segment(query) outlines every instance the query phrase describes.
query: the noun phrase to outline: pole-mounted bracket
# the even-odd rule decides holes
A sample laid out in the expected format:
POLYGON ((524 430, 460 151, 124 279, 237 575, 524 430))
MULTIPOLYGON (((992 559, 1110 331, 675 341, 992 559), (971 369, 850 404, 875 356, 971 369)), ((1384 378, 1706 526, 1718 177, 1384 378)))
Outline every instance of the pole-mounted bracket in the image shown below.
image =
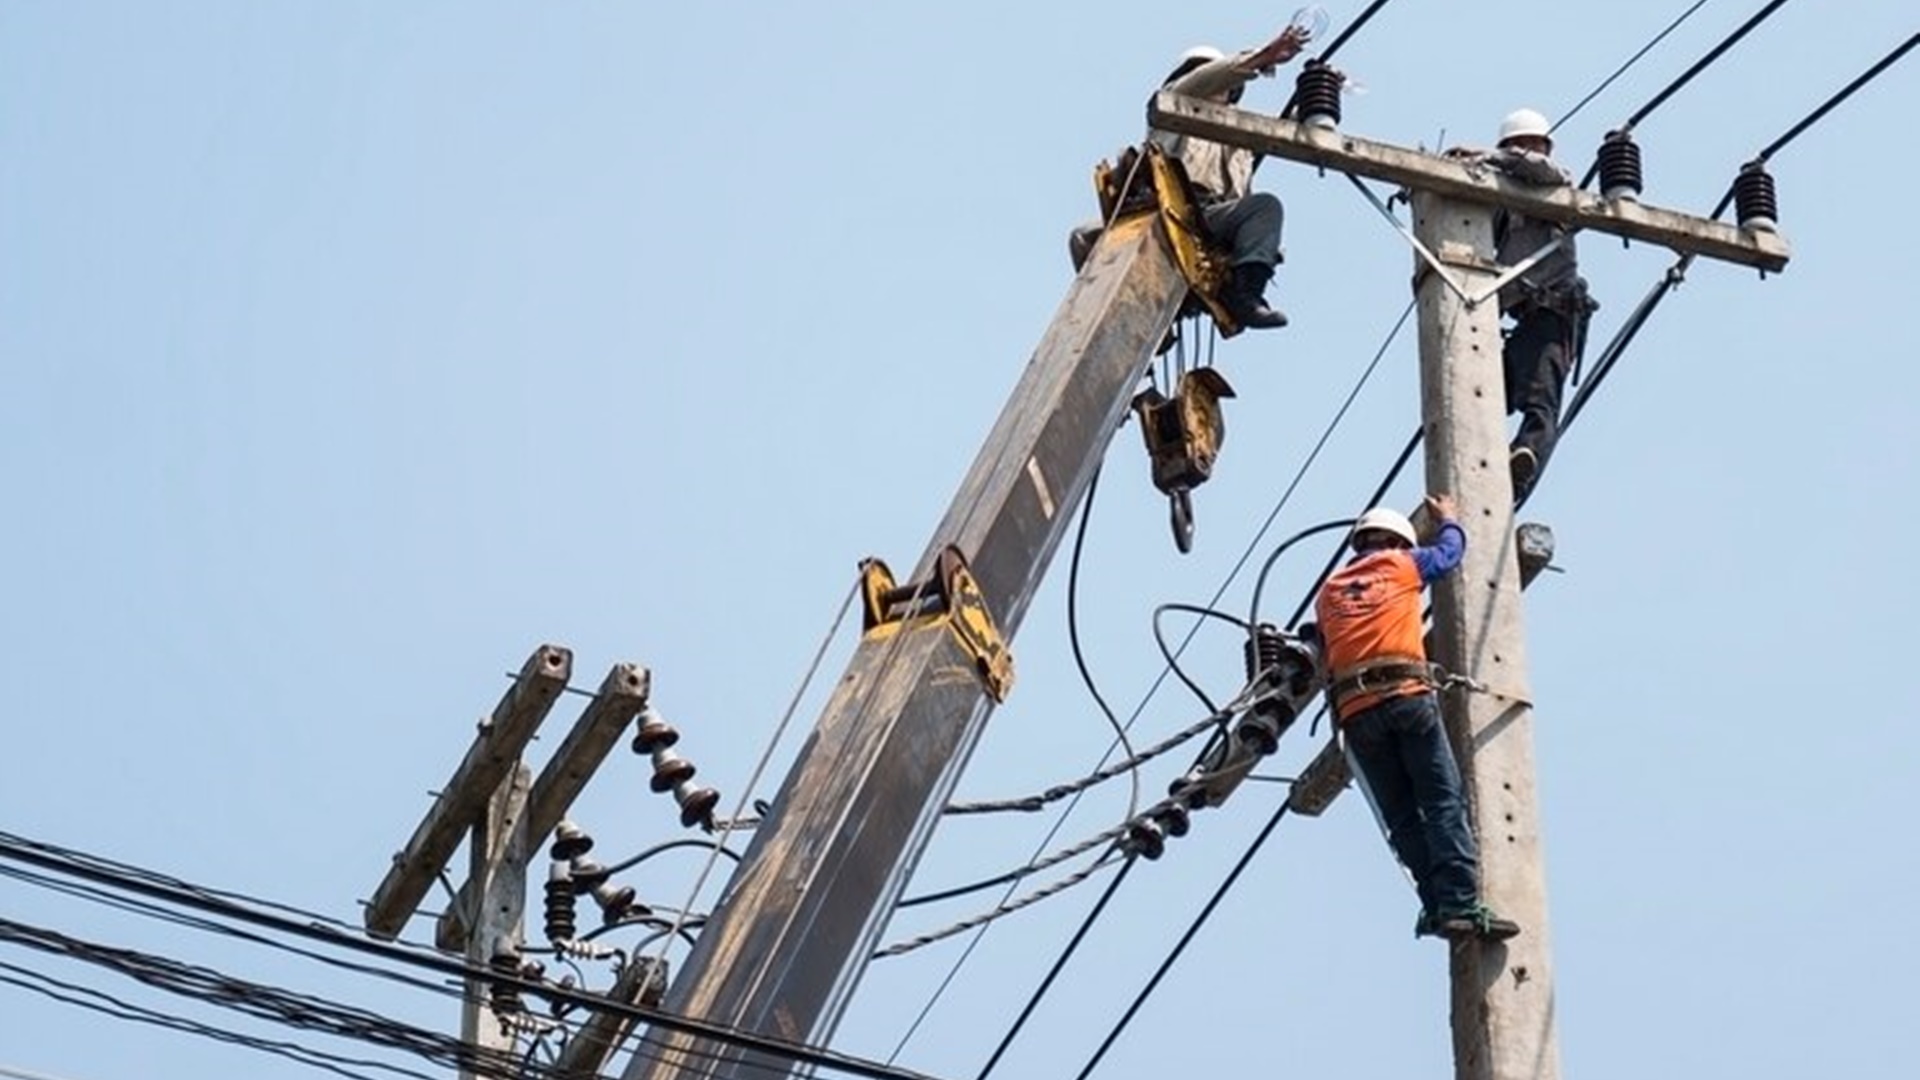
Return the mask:
POLYGON ((863 637, 878 638, 895 633, 913 619, 944 622, 971 657, 987 691, 996 703, 1004 702, 1015 680, 1012 654, 989 609, 979 585, 958 548, 950 544, 939 552, 933 575, 927 581, 899 585, 886 564, 878 558, 862 559, 863 637))

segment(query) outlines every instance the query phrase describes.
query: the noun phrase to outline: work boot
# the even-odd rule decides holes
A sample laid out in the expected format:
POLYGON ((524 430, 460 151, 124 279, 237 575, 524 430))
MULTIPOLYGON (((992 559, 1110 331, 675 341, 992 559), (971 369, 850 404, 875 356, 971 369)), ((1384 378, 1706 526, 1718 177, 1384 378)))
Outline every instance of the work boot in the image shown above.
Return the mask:
POLYGON ((1484 904, 1477 903, 1464 910, 1440 913, 1436 918, 1436 927, 1440 934, 1456 941, 1468 938, 1478 938, 1484 940, 1505 940, 1516 936, 1520 931, 1519 924, 1498 915, 1484 904))
POLYGON ((1414 935, 1416 939, 1427 937, 1440 936, 1439 921, 1437 916, 1433 911, 1423 908, 1417 916, 1414 926, 1414 935))
POLYGON ((1257 262, 1235 264, 1231 270, 1231 276, 1221 294, 1222 304, 1237 323, 1248 329, 1280 328, 1288 325, 1289 319, 1283 312, 1269 307, 1264 298, 1265 288, 1273 273, 1273 267, 1257 262))
POLYGON ((1525 501, 1538 477, 1538 458, 1531 449, 1524 447, 1517 447, 1512 450, 1510 457, 1510 473, 1514 498, 1516 502, 1525 501))

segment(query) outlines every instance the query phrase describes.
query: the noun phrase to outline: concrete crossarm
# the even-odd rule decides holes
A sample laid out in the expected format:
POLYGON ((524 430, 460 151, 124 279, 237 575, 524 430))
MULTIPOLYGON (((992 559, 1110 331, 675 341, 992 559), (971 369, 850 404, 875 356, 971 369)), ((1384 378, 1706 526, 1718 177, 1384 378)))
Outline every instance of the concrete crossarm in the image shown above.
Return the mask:
POLYGON ((1256 152, 1461 199, 1497 205, 1539 219, 1555 221, 1584 230, 1613 234, 1687 253, 1769 271, 1783 270, 1789 259, 1788 244, 1776 233, 1749 229, 1627 200, 1610 201, 1574 188, 1542 189, 1514 182, 1491 170, 1434 154, 1404 148, 1162 91, 1150 103, 1148 121, 1153 128, 1248 148, 1256 152))

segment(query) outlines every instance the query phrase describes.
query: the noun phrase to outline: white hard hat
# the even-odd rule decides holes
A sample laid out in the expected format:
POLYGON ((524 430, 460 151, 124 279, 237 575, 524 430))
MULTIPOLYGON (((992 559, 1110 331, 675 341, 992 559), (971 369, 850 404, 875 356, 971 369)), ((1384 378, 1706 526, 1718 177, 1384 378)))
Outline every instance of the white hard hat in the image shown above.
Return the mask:
POLYGON ((1184 66, 1194 61, 1209 62, 1224 59, 1226 54, 1218 48, 1210 45, 1198 45, 1188 49, 1182 53, 1179 59, 1180 66, 1184 66))
POLYGON ((1522 108, 1509 113, 1501 122, 1497 143, 1503 145, 1510 139, 1517 137, 1533 136, 1550 139, 1551 125, 1543 114, 1530 108, 1522 108))
POLYGON ((1383 531, 1401 538, 1410 545, 1417 544, 1417 535, 1409 519, 1404 515, 1390 508, 1376 507, 1362 514, 1353 527, 1351 536, 1356 537, 1367 531, 1383 531))

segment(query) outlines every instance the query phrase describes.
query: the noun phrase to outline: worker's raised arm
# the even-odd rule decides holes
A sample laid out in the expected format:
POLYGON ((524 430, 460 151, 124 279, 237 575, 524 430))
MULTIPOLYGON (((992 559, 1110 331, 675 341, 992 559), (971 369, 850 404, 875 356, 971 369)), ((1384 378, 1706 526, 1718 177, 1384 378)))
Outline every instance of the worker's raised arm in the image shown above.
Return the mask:
POLYGON ((1212 59, 1168 82, 1163 89, 1188 96, 1210 99, 1231 93, 1256 77, 1272 75, 1276 67, 1296 57, 1310 36, 1309 31, 1290 25, 1271 41, 1260 47, 1212 59))
POLYGON ((1290 24, 1272 40, 1245 58, 1247 64, 1264 75, 1271 75, 1279 65, 1289 62, 1300 53, 1313 33, 1303 26, 1290 24))
POLYGON ((1456 519, 1455 503, 1449 495, 1428 495, 1424 504, 1431 520, 1435 522, 1432 544, 1415 547, 1411 553, 1423 584, 1430 583, 1454 571, 1463 560, 1467 539, 1463 528, 1456 519))

